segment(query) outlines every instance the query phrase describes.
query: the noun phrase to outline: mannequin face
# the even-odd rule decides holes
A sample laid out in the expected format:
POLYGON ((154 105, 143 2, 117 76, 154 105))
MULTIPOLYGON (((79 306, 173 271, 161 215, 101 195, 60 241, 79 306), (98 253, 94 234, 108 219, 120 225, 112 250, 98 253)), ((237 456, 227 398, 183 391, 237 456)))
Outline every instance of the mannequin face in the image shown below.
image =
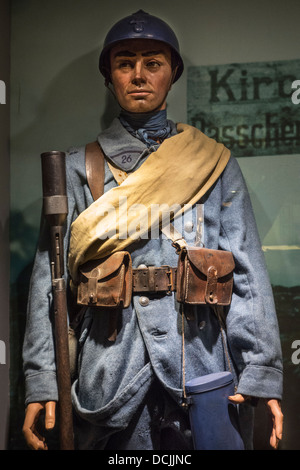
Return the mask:
POLYGON ((116 97, 120 106, 128 112, 139 113, 147 113, 162 110, 166 108, 166 99, 172 84, 173 78, 171 63, 171 49, 166 45, 158 41, 141 39, 133 39, 120 43, 112 48, 110 54, 111 79, 116 97))

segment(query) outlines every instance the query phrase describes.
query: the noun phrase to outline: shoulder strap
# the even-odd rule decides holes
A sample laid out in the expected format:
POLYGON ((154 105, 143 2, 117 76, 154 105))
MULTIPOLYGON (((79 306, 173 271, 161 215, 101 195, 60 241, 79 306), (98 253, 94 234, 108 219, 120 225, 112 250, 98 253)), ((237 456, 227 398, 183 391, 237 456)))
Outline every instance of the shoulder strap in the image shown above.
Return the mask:
POLYGON ((93 197, 94 201, 98 199, 102 195, 104 191, 104 178, 105 174, 104 167, 104 155, 99 143, 96 141, 86 145, 85 154, 85 158, 87 181, 93 197))

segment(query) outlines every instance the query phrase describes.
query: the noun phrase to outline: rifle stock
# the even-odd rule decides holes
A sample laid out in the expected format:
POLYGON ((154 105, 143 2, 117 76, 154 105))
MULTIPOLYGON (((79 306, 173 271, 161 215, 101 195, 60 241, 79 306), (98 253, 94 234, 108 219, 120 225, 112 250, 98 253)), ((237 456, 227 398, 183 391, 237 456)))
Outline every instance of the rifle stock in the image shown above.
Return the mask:
POLYGON ((63 228, 68 212, 68 205, 66 191, 65 156, 63 152, 52 151, 41 154, 42 164, 43 196, 43 212, 50 226, 51 242, 51 267, 55 332, 56 363, 59 403, 60 443, 61 450, 73 450, 74 446, 73 439, 73 425, 71 395, 71 383, 68 342, 68 320, 65 279, 63 278, 64 270, 63 228))

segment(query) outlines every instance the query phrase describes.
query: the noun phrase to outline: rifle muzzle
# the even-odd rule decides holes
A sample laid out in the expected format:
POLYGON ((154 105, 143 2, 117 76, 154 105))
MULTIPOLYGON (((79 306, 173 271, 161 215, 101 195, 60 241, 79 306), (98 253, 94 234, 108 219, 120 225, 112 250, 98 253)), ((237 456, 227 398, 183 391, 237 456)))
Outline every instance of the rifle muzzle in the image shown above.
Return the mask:
POLYGON ((68 213, 68 203, 66 191, 65 153, 58 151, 53 151, 49 152, 41 153, 42 165, 43 202, 43 208, 44 214, 52 226, 59 226, 63 225, 68 213))

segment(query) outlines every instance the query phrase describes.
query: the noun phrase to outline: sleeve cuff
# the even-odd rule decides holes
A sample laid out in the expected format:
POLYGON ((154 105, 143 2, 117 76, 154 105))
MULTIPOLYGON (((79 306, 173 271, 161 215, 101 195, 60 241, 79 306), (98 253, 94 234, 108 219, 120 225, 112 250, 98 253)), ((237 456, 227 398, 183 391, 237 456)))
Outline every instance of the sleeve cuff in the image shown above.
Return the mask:
POLYGON ((53 371, 47 371, 45 372, 36 373, 26 377, 25 382, 25 391, 26 389, 25 398, 25 406, 32 402, 51 401, 58 401, 58 394, 56 377, 56 373, 53 371))
POLYGON ((267 398, 282 399, 283 379, 283 375, 281 370, 275 368, 255 365, 252 365, 245 368, 240 377, 237 392, 238 393, 255 397, 267 398))

